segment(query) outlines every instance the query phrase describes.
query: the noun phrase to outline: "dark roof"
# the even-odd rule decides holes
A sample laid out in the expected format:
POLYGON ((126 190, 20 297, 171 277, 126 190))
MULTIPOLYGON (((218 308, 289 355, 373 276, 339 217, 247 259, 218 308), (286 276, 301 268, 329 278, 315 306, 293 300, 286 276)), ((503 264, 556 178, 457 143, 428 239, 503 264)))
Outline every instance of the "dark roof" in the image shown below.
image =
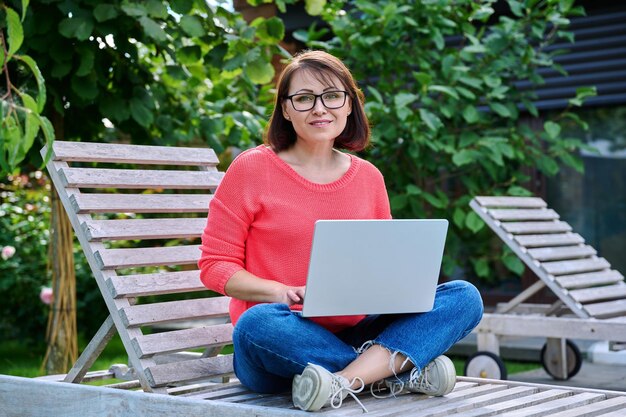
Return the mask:
MULTIPOLYGON (((584 106, 607 106, 621 104, 626 104, 626 2, 596 0, 578 2, 586 8, 587 16, 572 18, 569 30, 574 33, 575 40, 573 44, 563 40, 548 49, 566 49, 565 53, 556 57, 555 61, 567 71, 567 77, 552 69, 543 69, 538 72, 545 80, 545 84, 535 88, 538 97, 534 104, 540 110, 560 109, 567 106, 569 99, 574 97, 578 87, 596 86, 598 96, 586 98, 584 106)), ((287 13, 279 14, 285 23, 287 36, 292 41, 291 32, 300 29, 305 29, 315 21, 320 27, 325 25, 321 19, 307 15, 302 4, 298 4, 287 7, 287 13)), ((508 7, 502 2, 497 2, 496 14, 507 13, 508 7)), ((516 85, 523 89, 531 86, 528 81, 520 81, 516 85)), ((455 43, 454 36, 446 40, 455 43)))
MULTIPOLYGON (((546 69, 539 72, 546 80, 546 84, 536 89, 538 99, 535 104, 540 109, 564 108, 567 103, 567 99, 574 96, 577 87, 588 86, 596 86, 598 96, 586 99, 585 106, 602 106, 626 103, 626 4, 619 10, 590 10, 588 16, 573 18, 570 28, 576 38, 573 44, 563 42, 550 47, 550 49, 564 48, 568 51, 564 54, 556 57, 555 61, 567 71, 568 76, 564 76, 553 70, 546 69)), ((517 85, 523 88, 529 83, 521 82, 517 85)))

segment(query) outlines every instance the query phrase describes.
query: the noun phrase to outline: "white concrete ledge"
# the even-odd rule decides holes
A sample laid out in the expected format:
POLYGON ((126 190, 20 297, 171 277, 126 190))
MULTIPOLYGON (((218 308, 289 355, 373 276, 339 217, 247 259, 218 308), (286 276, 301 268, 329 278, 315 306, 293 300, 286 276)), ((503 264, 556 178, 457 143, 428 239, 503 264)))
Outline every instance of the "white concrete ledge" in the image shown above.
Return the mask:
POLYGON ((274 416, 279 417, 306 416, 311 414, 302 411, 290 410, 213 401, 201 400, 147 393, 136 391, 126 391, 107 388, 41 380, 28 378, 0 375, 0 415, 8 417, 39 417, 62 416, 66 417, 105 416, 196 417, 274 416))

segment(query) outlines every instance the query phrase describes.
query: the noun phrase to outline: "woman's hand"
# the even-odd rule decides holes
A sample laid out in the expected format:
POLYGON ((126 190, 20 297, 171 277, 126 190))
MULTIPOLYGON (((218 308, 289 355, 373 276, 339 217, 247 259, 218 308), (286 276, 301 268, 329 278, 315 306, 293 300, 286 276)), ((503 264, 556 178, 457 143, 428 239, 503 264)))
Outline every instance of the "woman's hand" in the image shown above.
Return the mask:
POLYGON ((285 290, 280 298, 282 299, 280 302, 291 306, 295 304, 302 304, 304 300, 305 292, 305 286, 295 287, 285 286, 285 290))
POLYGON ((291 306, 295 304, 302 304, 305 294, 305 286, 288 286, 279 282, 260 278, 244 270, 240 270, 233 275, 227 282, 225 286, 226 294, 229 296, 246 301, 272 303, 283 303, 291 306))

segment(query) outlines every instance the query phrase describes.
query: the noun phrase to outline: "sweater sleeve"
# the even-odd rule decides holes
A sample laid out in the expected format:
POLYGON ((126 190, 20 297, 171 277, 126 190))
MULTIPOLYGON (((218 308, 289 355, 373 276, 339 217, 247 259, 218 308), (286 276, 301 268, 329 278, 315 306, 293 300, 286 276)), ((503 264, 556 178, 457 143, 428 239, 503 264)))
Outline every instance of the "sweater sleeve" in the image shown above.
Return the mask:
POLYGON ((254 217, 255 208, 253 176, 250 171, 251 164, 243 153, 233 161, 217 189, 209 205, 209 213, 206 226, 202 235, 201 256, 198 262, 201 280, 208 289, 224 294, 227 281, 239 270, 245 269, 245 244, 248 234, 249 227, 254 217))

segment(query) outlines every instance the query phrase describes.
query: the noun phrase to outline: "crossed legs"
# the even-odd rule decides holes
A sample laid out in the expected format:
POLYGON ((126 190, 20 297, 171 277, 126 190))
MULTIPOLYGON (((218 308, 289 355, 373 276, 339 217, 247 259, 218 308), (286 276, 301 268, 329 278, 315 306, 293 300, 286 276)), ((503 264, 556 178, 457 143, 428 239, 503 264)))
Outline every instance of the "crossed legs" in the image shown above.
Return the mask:
POLYGON ((285 304, 262 304, 252 307, 241 316, 233 334, 235 349, 235 372, 241 382, 253 391, 271 393, 288 391, 294 376, 300 374, 309 363, 318 365, 351 381, 358 377, 365 385, 408 371, 415 366, 421 369, 470 332, 478 323, 482 315, 482 303, 478 291, 470 284, 464 281, 453 281, 438 286, 434 309, 425 313, 372 317, 349 331, 335 334, 289 310, 285 304), (361 354, 357 348, 367 341, 374 343, 361 354))

